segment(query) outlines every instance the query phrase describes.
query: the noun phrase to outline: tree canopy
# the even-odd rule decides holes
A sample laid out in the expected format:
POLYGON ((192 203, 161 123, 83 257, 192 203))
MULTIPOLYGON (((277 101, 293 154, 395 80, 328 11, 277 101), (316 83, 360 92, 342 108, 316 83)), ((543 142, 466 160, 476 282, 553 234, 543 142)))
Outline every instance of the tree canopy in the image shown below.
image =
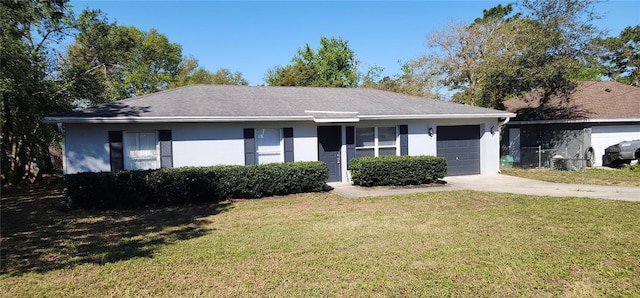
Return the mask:
POLYGON ((84 10, 78 18, 78 33, 74 42, 69 48, 66 56, 66 60, 62 66, 62 79, 67 86, 68 96, 77 101, 86 101, 90 104, 109 102, 135 96, 159 91, 168 88, 178 73, 178 67, 181 61, 181 46, 175 43, 171 43, 165 35, 161 34, 154 29, 146 32, 130 26, 122 26, 109 22, 104 14, 98 10, 84 10))
POLYGON ((1 1, 0 6, 0 13, 3 19, 0 23, 0 107, 2 115, 0 119, 2 130, 1 141, 1 175, 3 183, 15 183, 24 179, 35 181, 44 170, 50 167, 48 145, 58 137, 54 126, 42 124, 42 119, 45 115, 64 110, 70 107, 60 91, 60 88, 52 78, 55 72, 55 59, 58 53, 49 45, 58 42, 70 33, 74 18, 65 1, 59 0, 26 0, 22 1, 1 1))
POLYGON ((209 84, 247 84, 241 73, 222 68, 213 73, 198 67, 196 59, 183 61, 181 45, 172 42, 164 35, 153 29, 146 32, 132 26, 121 26, 108 20, 105 14, 98 10, 86 10, 76 17, 68 5, 67 0, 0 1, 0 13, 3 17, 0 28, 0 124, 2 132, 0 143, 1 158, 0 175, 3 184, 38 180, 43 171, 52 169, 49 146, 59 146, 60 135, 55 125, 41 123, 44 116, 78 107, 114 101, 158 91, 184 84, 202 83, 209 84), (75 38, 70 47, 64 52, 57 50, 61 41, 69 37, 75 38))
POLYGON ((611 37, 596 40, 597 43, 603 46, 606 49, 600 57, 605 69, 606 75, 619 82, 635 86, 640 87, 640 79, 638 74, 640 70, 640 25, 625 27, 617 37, 611 37))
POLYGON ((572 78, 591 75, 585 67, 599 48, 593 46, 592 40, 603 34, 590 23, 599 17, 592 9, 595 1, 562 0, 552 1, 535 1, 523 0, 516 4, 520 11, 515 14, 513 5, 499 6, 484 11, 482 18, 478 18, 471 24, 453 24, 428 36, 428 44, 433 51, 425 56, 425 61, 432 61, 434 70, 441 75, 441 84, 459 92, 453 95, 454 101, 480 106, 501 108, 504 100, 514 96, 533 91, 539 91, 541 95, 540 104, 544 106, 552 96, 568 97, 576 85, 572 78))
POLYGON ((380 78, 384 68, 377 66, 371 66, 363 76, 360 87, 365 88, 370 88, 423 97, 437 100, 440 96, 437 91, 437 78, 430 67, 430 64, 425 61, 417 60, 412 60, 400 64, 402 73, 393 77, 387 76, 380 78))
POLYGON ((200 67, 198 60, 191 56, 183 58, 175 79, 170 86, 172 88, 196 84, 207 84, 230 85, 248 85, 248 81, 244 79, 241 72, 232 72, 226 68, 219 68, 216 72, 212 73, 205 69, 200 67))
POLYGON ((357 65, 354 51, 349 48, 348 42, 340 38, 332 38, 321 37, 319 50, 314 50, 307 44, 302 48, 298 49, 297 53, 291 60, 291 64, 283 67, 278 66, 271 69, 266 73, 265 78, 266 83, 271 86, 302 86, 325 87, 356 87, 358 78, 357 73, 357 65))

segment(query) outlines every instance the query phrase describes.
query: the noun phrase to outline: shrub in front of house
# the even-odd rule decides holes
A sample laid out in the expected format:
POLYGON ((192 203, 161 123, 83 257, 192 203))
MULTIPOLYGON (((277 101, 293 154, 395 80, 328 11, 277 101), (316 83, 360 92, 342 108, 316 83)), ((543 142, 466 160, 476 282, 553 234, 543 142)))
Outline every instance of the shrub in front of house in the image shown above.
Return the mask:
POLYGON ((71 207, 82 208, 128 208, 154 204, 180 204, 196 202, 217 202, 233 198, 255 198, 304 192, 313 192, 322 191, 328 179, 328 169, 326 164, 321 162, 296 162, 290 163, 244 166, 223 166, 168 168, 148 171, 125 171, 113 173, 82 173, 65 175, 65 185, 66 195, 71 207))
POLYGON ((354 185, 365 186, 393 186, 416 185, 425 184, 434 182, 438 179, 445 177, 447 170, 446 158, 431 156, 390 156, 370 157, 362 157, 356 158, 350 161, 350 167, 352 180, 354 185))

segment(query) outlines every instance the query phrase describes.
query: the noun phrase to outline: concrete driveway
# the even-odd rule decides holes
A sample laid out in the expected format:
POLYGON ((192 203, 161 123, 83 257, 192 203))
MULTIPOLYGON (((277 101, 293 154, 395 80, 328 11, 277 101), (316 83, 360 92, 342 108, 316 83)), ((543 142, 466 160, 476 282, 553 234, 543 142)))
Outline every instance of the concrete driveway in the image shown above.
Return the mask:
POLYGON ((332 191, 346 197, 352 197, 381 196, 425 192, 447 191, 458 190, 472 190, 544 196, 567 197, 582 197, 608 199, 631 201, 640 201, 640 187, 601 186, 591 185, 569 184, 547 182, 527 179, 505 175, 495 174, 497 175, 480 175, 458 176, 445 177, 443 180, 448 184, 434 186, 398 188, 390 187, 374 187, 370 188, 355 186, 343 183, 339 184, 330 184, 335 189, 332 191))

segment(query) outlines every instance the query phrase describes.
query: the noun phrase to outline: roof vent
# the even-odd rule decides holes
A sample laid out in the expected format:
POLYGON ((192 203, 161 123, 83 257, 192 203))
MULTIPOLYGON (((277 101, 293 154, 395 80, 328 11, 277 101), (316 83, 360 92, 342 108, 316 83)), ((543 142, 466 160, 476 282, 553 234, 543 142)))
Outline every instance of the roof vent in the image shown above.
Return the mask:
POLYGON ((606 88, 605 90, 606 92, 610 92, 613 91, 609 88, 606 88))

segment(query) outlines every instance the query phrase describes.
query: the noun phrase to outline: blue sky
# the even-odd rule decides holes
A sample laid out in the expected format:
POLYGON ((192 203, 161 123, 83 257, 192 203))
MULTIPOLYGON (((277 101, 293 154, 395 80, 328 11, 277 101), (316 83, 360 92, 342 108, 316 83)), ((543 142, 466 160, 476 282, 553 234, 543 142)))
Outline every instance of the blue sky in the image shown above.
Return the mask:
MULTIPOLYGON (((319 45, 320 36, 341 37, 347 41, 361 63, 361 71, 365 71, 370 64, 385 67, 384 74, 392 76, 401 72, 398 60, 406 61, 426 52, 426 35, 445 26, 451 21, 471 22, 482 15, 482 10, 501 4, 510 3, 506 1, 350 1, 343 2, 331 1, 281 1, 277 2, 265 1, 254 2, 238 1, 94 1, 70 1, 77 13, 86 8, 103 10, 111 21, 117 21, 118 25, 134 26, 146 31, 153 28, 166 35, 171 42, 180 43, 184 55, 192 55, 199 60, 201 66, 211 71, 222 67, 241 72, 251 85, 261 85, 267 69, 288 64, 298 49, 308 43, 316 50, 319 45)), ((617 36, 624 27, 640 24, 640 1, 609 1, 598 4, 596 8, 605 16, 595 24, 609 31, 609 35, 617 36)))

